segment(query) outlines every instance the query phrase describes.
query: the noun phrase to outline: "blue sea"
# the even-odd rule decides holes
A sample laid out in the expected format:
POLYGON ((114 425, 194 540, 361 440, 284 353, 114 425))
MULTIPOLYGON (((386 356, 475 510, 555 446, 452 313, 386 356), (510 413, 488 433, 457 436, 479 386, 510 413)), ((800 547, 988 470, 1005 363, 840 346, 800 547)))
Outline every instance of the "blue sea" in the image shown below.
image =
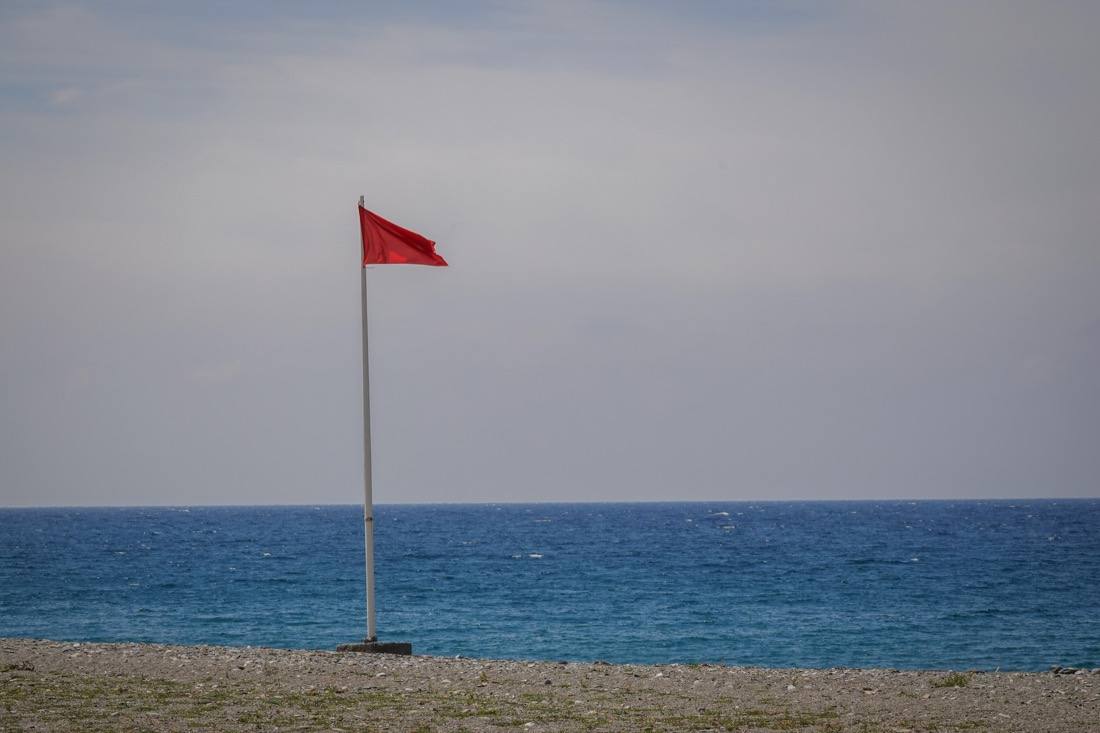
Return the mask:
MULTIPOLYGON (((1053 664, 1100 667, 1100 500, 1036 501, 815 502, 472 505, 384 505, 376 508, 378 623, 380 640, 413 642, 415 653, 477 657, 628 662, 715 662, 776 667, 864 667, 1038 670, 1053 664)), ((365 636, 361 507, 356 506, 0 509, 0 636, 327 649, 365 636)))

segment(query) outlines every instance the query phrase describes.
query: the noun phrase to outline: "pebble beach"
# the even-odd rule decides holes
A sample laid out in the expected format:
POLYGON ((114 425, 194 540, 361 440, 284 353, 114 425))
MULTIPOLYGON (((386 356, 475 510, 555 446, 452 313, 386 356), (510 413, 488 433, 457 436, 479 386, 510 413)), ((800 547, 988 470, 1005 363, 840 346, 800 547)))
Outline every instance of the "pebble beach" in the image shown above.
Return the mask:
POLYGON ((0 638, 0 731, 712 731, 844 731, 907 733, 926 731, 1100 731, 1100 670, 1057 669, 1044 673, 862 669, 770 669, 713 665, 638 665, 492 660, 227 647, 83 643, 0 638))

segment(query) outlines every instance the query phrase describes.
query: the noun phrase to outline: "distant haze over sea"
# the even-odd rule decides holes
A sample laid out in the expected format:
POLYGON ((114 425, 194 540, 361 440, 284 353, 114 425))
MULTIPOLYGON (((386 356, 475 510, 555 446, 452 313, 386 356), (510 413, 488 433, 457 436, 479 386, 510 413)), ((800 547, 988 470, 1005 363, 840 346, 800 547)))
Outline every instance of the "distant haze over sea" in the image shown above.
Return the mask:
POLYGON ((367 268, 376 502, 618 501, 1100 497, 1100 42, 1100 3, 1094 0, 728 1, 583 0, 344 2, 10 0, 0 3, 0 506, 353 504, 362 494, 361 248, 357 203, 434 241, 450 267, 382 265, 367 268))

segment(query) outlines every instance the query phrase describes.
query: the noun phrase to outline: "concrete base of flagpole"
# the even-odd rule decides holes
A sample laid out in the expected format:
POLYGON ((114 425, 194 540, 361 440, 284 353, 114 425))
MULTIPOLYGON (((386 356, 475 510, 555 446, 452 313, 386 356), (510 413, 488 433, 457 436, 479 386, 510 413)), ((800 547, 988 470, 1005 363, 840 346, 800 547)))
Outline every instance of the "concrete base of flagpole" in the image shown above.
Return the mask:
POLYGON ((375 640, 365 640, 362 642, 337 645, 336 651, 343 652, 379 653, 401 655, 412 655, 412 644, 407 642, 379 642, 375 640))

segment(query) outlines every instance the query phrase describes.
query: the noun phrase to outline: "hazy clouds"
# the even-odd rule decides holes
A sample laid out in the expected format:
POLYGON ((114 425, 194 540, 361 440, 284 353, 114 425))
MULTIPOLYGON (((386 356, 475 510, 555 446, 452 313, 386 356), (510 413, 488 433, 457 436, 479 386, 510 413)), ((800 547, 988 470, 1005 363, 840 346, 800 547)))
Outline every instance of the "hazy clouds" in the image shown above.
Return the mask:
POLYGON ((356 200, 436 240, 450 269, 383 267, 370 270, 376 501, 421 501, 1056 496, 1097 496, 1100 471, 1100 165, 1094 3, 754 3, 677 6, 602 3, 410 4, 400 11, 329 4, 321 11, 265 4, 156 10, 124 3, 7 5, 0 23, 0 504, 355 502, 362 496, 356 200))

